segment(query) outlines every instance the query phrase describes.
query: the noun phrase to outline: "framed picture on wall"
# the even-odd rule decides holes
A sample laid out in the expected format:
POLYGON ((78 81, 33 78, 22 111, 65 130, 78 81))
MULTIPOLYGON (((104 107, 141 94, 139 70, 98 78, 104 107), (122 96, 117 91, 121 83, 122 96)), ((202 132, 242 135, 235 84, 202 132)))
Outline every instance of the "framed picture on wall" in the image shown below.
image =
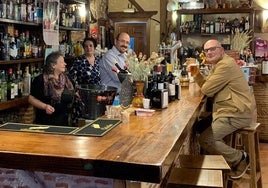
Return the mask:
POLYGON ((262 22, 262 32, 268 32, 268 10, 263 10, 262 13, 262 19, 263 17, 262 22))

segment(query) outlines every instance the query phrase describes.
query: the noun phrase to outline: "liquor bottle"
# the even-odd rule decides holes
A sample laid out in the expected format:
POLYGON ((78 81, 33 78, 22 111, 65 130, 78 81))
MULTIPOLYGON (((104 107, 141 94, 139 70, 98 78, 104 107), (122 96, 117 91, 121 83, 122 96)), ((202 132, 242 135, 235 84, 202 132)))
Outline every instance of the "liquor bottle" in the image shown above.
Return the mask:
POLYGON ((210 33, 210 22, 208 21, 206 21, 206 26, 205 33, 208 33, 206 34, 210 33))
POLYGON ((18 70, 17 73, 18 87, 18 96, 19 98, 22 97, 23 89, 23 83, 22 74, 22 70, 18 70))
POLYGON ((26 22, 27 20, 27 9, 26 0, 22 0, 21 3, 21 12, 20 16, 21 16, 20 20, 26 22))
POLYGON ((225 33, 231 33, 232 29, 232 28, 231 24, 229 20, 227 20, 225 26, 225 33))
POLYGON ((17 58, 15 59, 20 59, 21 57, 20 47, 21 45, 21 40, 19 35, 19 31, 16 29, 14 32, 15 41, 17 49, 17 58))
POLYGON ((174 76, 170 71, 168 77, 169 78, 168 91, 169 97, 169 101, 174 101, 176 97, 175 86, 175 78, 174 76))
POLYGON ((66 9, 63 3, 60 3, 60 24, 59 22, 60 26, 61 26, 65 27, 66 25, 65 26, 66 22, 66 18, 67 16, 66 9))
POLYGON ((19 46, 20 50, 19 48, 20 55, 20 58, 26 58, 25 43, 25 34, 23 31, 20 35, 20 48, 19 46))
POLYGON ((38 2, 37 5, 35 13, 35 19, 34 17, 35 23, 40 24, 42 23, 43 17, 43 6, 42 2, 38 2))
POLYGON ((18 85, 19 83, 17 79, 17 75, 16 75, 15 71, 13 71, 12 76, 13 85, 14 93, 14 98, 18 98, 18 85))
POLYGON ((245 29, 244 27, 245 31, 247 31, 249 30, 249 17, 246 17, 245 22, 245 29))
POLYGON ((82 24, 80 13, 78 6, 79 5, 75 6, 75 28, 81 28, 81 22, 82 24))
POLYGON ((29 31, 26 31, 25 36, 24 46, 25 48, 26 58, 31 58, 31 44, 30 40, 29 31))
POLYGON ((20 15, 21 5, 19 0, 15 0, 14 5, 14 20, 19 21, 20 21, 20 15))
POLYGON ((7 16, 5 16, 9 19, 14 19, 14 13, 13 12, 14 8, 13 10, 14 4, 13 0, 9 0, 8 2, 7 0, 6 8, 6 12, 7 16))
POLYGON ((210 23, 210 33, 213 34, 214 32, 214 26, 215 28, 214 23, 212 20, 210 23))
POLYGON ((68 11, 68 27, 73 27, 73 24, 75 20, 75 14, 74 16, 72 8, 73 7, 69 6, 68 11))
POLYGON ((9 60, 10 60, 9 50, 10 48, 10 40, 8 36, 8 34, 5 34, 3 41, 5 48, 4 60, 8 61, 9 60))
POLYGON ((22 95, 24 96, 28 96, 30 94, 31 80, 31 76, 29 72, 29 67, 27 66, 26 65, 24 74, 23 79, 23 91, 22 95))
POLYGON ((10 58, 12 60, 18 59, 18 50, 17 45, 15 41, 15 37, 13 36, 12 35, 11 40, 9 52, 10 58))
POLYGON ((221 18, 218 18, 215 22, 215 33, 220 33, 220 22, 221 18))
POLYGON ((1 78, 0 76, 1 84, 1 94, 0 92, 1 97, 1 101, 7 101, 7 88, 6 75, 4 70, 2 70, 1 73, 1 78))
POLYGON ((15 97, 14 87, 13 76, 13 69, 11 68, 8 69, 7 80, 7 100, 13 100, 15 97))
POLYGON ((5 55, 6 51, 5 46, 3 42, 3 33, 0 33, 0 60, 4 60, 5 59, 5 55))
POLYGON ((32 41, 31 50, 31 54, 33 58, 37 58, 38 56, 38 51, 37 40, 35 36, 33 36, 32 41))
POLYGON ((7 4, 6 0, 2 0, 2 18, 5 18, 3 19, 7 18, 7 4))
POLYGON ((239 32, 242 33, 245 29, 245 19, 246 18, 242 17, 239 22, 239 32))

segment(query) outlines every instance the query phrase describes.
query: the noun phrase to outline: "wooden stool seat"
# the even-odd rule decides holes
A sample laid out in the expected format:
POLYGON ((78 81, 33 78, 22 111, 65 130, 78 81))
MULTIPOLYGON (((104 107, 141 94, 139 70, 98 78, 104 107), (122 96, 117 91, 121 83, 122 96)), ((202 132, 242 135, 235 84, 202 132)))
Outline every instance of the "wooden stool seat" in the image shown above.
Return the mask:
MULTIPOLYGON (((233 137, 231 143, 232 147, 241 149, 241 148, 245 150, 248 154, 249 155, 250 165, 249 169, 247 173, 248 176, 243 177, 241 178, 248 179, 248 180, 250 184, 250 188, 262 188, 261 169, 260 162, 259 141, 259 135, 257 130, 260 125, 260 123, 256 123, 248 127, 247 127, 240 129, 234 133, 233 132, 233 137)), ((228 182, 229 181, 236 181, 229 178, 227 178, 226 186, 227 188, 228 182)))
POLYGON ((218 188, 222 188, 223 186, 222 171, 220 170, 197 169, 181 168, 173 168, 170 175, 169 180, 168 178, 167 188, 181 188, 200 187, 205 188, 203 187, 218 188))
POLYGON ((222 155, 180 155, 178 158, 178 165, 182 168, 191 168, 210 169, 215 169, 219 170, 228 171, 230 170, 230 167, 222 155))

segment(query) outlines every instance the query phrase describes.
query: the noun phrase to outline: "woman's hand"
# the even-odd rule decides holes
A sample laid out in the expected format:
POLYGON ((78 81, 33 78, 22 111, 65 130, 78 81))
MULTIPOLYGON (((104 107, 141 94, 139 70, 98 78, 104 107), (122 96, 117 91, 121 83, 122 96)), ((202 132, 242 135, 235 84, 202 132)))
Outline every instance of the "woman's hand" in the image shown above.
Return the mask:
POLYGON ((53 107, 50 105, 46 104, 45 108, 46 114, 50 114, 54 113, 55 110, 54 107, 53 107))

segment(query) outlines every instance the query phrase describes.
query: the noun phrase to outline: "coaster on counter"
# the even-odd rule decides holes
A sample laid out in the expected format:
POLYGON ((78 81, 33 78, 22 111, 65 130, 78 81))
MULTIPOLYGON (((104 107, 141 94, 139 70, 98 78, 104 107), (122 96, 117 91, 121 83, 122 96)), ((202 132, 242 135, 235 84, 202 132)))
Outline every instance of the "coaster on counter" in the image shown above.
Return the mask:
POLYGON ((99 118, 92 122, 79 129, 73 133, 74 135, 89 136, 102 136, 109 132, 112 129, 116 126, 121 123, 121 120, 117 119, 105 119, 99 118))

